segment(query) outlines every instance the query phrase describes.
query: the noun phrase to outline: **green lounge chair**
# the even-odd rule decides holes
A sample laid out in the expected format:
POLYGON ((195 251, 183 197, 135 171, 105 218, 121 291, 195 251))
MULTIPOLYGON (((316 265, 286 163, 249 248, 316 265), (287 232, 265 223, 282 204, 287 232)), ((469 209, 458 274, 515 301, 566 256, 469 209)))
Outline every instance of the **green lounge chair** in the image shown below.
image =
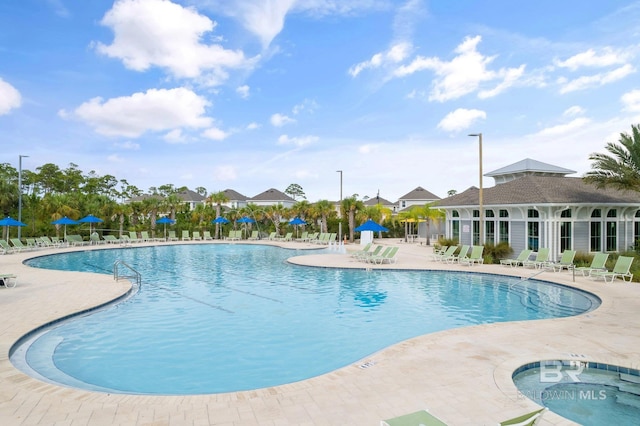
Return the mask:
POLYGON ((38 249, 42 247, 40 243, 34 238, 25 238, 26 244, 26 245, 28 248, 33 250, 38 249))
POLYGON ((190 241, 191 239, 188 230, 183 230, 182 233, 182 241, 190 241))
POLYGON ((116 244, 120 243, 120 240, 114 236, 112 235, 105 235, 103 238, 107 243, 112 244, 116 244))
MULTIPOLYGON (((389 253, 391 251, 392 247, 386 247, 381 253, 377 254, 372 254, 363 258, 364 261, 370 263, 375 263, 374 258, 386 257, 389 253)), ((378 246, 381 247, 383 246, 378 246)))
POLYGON ((32 248, 25 245, 22 242, 19 238, 11 238, 10 241, 14 249, 15 250, 20 252, 21 251, 27 251, 32 250, 32 248))
POLYGON ((255 230, 254 230, 248 238, 248 240, 258 240, 259 236, 259 231, 255 230))
POLYGON ((371 250, 366 252, 360 253, 356 258, 359 260, 364 261, 368 261, 368 257, 369 258, 373 256, 377 256, 380 255, 384 247, 381 245, 377 245, 371 252, 371 250))
POLYGON ((425 410, 422 410, 417 412, 412 413, 386 420, 381 421, 381 426, 417 426, 421 425, 426 426, 447 426, 445 423, 425 410))
POLYGON ((373 244, 372 243, 368 243, 360 250, 354 251, 351 255, 351 257, 358 258, 363 255, 366 255, 370 250, 373 244))
POLYGON ((132 243, 138 243, 144 241, 140 238, 139 238, 136 231, 129 231, 129 242, 132 243))
POLYGON ((94 232, 90 234, 90 244, 97 244, 95 245, 101 244, 105 244, 106 242, 105 240, 101 239, 98 233, 94 232))
POLYGON ((2 285, 6 287, 7 288, 12 288, 16 286, 17 282, 17 276, 14 274, 0 274, 0 285, 2 285))
POLYGON ((14 248, 10 246, 8 242, 6 240, 2 239, 0 239, 0 249, 2 252, 2 254, 10 254, 15 252, 14 248))
POLYGON ((483 255, 484 246, 477 246, 473 245, 471 251, 471 253, 467 256, 458 259, 459 264, 466 264, 470 266, 474 264, 482 264, 484 260, 483 255))
POLYGON ((288 232, 282 239, 284 241, 292 241, 293 232, 292 234, 292 232, 288 232))
POLYGON ((592 272, 597 271, 606 271, 606 261, 608 260, 609 254, 600 252, 595 254, 590 265, 591 266, 576 267, 575 270, 581 272, 583 276, 590 276, 592 272))
POLYGON ((593 271, 590 276, 594 280, 601 278, 606 282, 612 282, 618 277, 622 278, 622 280, 626 282, 628 277, 628 281, 631 282, 633 277, 633 273, 630 273, 630 268, 633 262, 634 258, 625 256, 619 256, 616 262, 612 271, 593 271), (610 281, 607 281, 607 278, 610 278, 610 281))
POLYGON ((300 236, 300 237, 295 239, 295 241, 302 242, 306 241, 308 238, 308 233, 307 231, 303 231, 300 236))
POLYGON ((455 253, 449 256, 444 257, 443 261, 447 263, 453 263, 457 262, 460 258, 464 258, 467 254, 471 246, 467 245, 462 245, 459 252, 456 255, 455 253))
POLYGON ((523 262, 527 261, 533 250, 527 249, 521 251, 517 258, 513 259, 501 259, 500 262, 501 265, 506 266, 516 267, 523 264, 523 262))
POLYGON ((203 240, 213 240, 212 235, 211 237, 210 231, 204 231, 203 234, 203 240))
POLYGON ((499 424, 499 426, 533 426, 541 417, 547 409, 546 407, 505 421, 504 421, 499 424))
POLYGON ((192 240, 194 241, 198 240, 202 240, 202 238, 199 231, 193 231, 192 236, 192 240))
POLYGON ((276 238, 276 232, 271 232, 269 236, 268 235, 268 240, 275 240, 276 238))
POLYGON ((372 256, 368 258, 369 262, 375 264, 392 263, 396 263, 397 261, 396 255, 400 247, 391 247, 387 252, 377 256, 372 256))
POLYGON ((544 247, 539 249, 534 260, 525 260, 522 264, 523 267, 540 268, 544 267, 544 265, 548 262, 549 256, 549 248, 544 247))
POLYGON ((442 254, 438 254, 434 253, 432 255, 432 259, 435 261, 443 261, 448 257, 454 255, 455 251, 459 248, 458 247, 454 245, 447 248, 442 254))
POLYGON ((550 262, 545 265, 545 267, 553 269, 554 272, 558 272, 564 269, 568 270, 574 268, 573 262, 575 257, 576 251, 574 250, 565 250, 562 254, 561 258, 559 262, 550 262))
POLYGON ((176 231, 172 230, 168 231, 168 237, 167 237, 169 241, 179 241, 179 240, 176 234, 176 231))

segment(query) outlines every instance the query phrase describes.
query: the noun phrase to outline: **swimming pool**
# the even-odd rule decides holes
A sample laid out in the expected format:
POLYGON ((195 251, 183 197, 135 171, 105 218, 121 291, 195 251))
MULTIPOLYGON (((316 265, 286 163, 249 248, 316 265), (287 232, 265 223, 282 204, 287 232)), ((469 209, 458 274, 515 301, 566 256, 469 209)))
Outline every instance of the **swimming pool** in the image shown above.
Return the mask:
POLYGON ((607 364, 574 360, 547 360, 524 365, 514 372, 513 379, 519 391, 519 396, 530 399, 546 407, 560 415, 585 426, 614 425, 628 425, 637 424, 640 417, 640 370, 627 368, 607 364))
POLYGON ((71 252, 32 259, 27 263, 35 267, 111 274, 115 260, 123 260, 142 273, 141 289, 133 297, 94 312, 61 322, 28 337, 11 351, 11 359, 18 368, 41 379, 69 386, 114 393, 171 394, 201 394, 253 389, 294 382, 316 376, 350 364, 394 343, 427 333, 474 324, 571 316, 593 309, 599 305, 599 299, 587 293, 539 281, 518 282, 515 278, 469 273, 402 271, 374 271, 302 267, 286 263, 288 257, 308 253, 263 245, 221 244, 178 245, 71 252))

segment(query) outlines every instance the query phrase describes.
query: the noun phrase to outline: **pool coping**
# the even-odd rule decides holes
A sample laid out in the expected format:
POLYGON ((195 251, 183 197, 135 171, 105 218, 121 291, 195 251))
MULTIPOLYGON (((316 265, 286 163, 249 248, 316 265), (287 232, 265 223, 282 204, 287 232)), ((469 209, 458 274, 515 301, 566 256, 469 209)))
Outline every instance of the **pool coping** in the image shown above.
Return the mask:
MULTIPOLYGON (((537 408, 535 403, 519 399, 511 377, 516 368, 543 359, 577 359, 638 369, 640 362, 640 331, 619 324, 629 324, 640 307, 640 286, 636 283, 605 284, 577 276, 575 284, 568 272, 544 272, 541 279, 590 291, 601 299, 601 307, 586 314, 566 318, 480 325, 434 333, 404 341, 336 371, 304 381, 270 388, 224 394, 181 396, 114 395, 60 387, 38 381, 16 370, 7 358, 9 349, 23 334, 47 322, 100 304, 123 295, 131 288, 128 282, 114 282, 112 277, 93 274, 35 270, 22 264, 23 259, 60 251, 60 249, 0 256, 0 270, 18 274, 18 287, 0 290, 0 305, 6 320, 0 326, 0 419, 3 424, 113 424, 221 424, 236 425, 269 424, 379 424, 379 420, 426 408, 449 424, 492 424, 537 408)), ((397 265, 366 265, 371 269, 458 270, 517 276, 530 275, 531 270, 490 265, 465 266, 427 261, 431 247, 381 239, 383 244, 400 246, 397 265)), ((293 263, 309 266, 364 267, 347 255, 337 254, 315 254, 289 259, 293 263)), ((549 411, 540 424, 574 424, 549 411)), ((317 244, 258 242, 293 248, 319 249, 317 244)), ((61 250, 91 250, 96 247, 81 247, 61 250)), ((201 242, 178 242, 177 244, 197 244, 201 242)), ((348 245, 350 251, 360 248, 348 245)))

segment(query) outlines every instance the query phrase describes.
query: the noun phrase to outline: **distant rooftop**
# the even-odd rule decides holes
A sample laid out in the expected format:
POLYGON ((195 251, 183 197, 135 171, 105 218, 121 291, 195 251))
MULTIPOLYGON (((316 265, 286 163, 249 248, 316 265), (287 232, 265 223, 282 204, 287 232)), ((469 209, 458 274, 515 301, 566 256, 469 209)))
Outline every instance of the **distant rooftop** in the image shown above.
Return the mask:
POLYGON ((401 197, 399 197, 399 200, 438 200, 441 198, 436 195, 425 189, 419 186, 418 187, 401 197))
POLYGON ((575 171, 528 158, 504 167, 485 174, 484 176, 490 177, 494 177, 496 184, 504 183, 525 176, 549 176, 562 177, 568 174, 573 174, 577 172, 575 171))

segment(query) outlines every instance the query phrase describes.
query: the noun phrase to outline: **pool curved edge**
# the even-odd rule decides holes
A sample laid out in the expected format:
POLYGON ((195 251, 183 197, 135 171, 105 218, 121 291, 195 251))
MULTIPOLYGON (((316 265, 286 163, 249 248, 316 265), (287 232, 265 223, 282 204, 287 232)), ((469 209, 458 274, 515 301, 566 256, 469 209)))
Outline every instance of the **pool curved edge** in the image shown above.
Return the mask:
MULTIPOLYGON (((128 416, 104 411, 105 404, 116 404, 123 413, 155 411, 155 418, 167 421, 180 414, 205 421, 212 417, 233 420, 239 411, 252 414, 254 418, 272 421, 313 422, 320 424, 377 424, 380 420, 428 407, 431 412, 450 424, 465 424, 471 418, 478 422, 495 423, 536 408, 535 403, 513 399, 511 374, 520 365, 542 359, 566 359, 568 354, 587 354, 592 361, 626 366, 640 358, 640 330, 620 330, 619 324, 634 318, 640 306, 640 286, 633 284, 606 285, 582 279, 573 284, 566 274, 544 274, 554 282, 577 287, 597 295, 603 302, 598 309, 589 313, 568 318, 532 321, 528 323, 502 323, 467 327, 418 337, 387 348, 362 361, 371 361, 370 368, 360 368, 360 363, 302 382, 262 390, 178 398, 154 396, 107 395, 43 384, 14 369, 5 356, 0 359, 1 391, 13 397, 4 402, 5 408, 0 414, 0 419, 17 420, 10 412, 17 413, 34 398, 51 407, 36 414, 41 421, 55 420, 62 407, 69 414, 66 420, 88 418, 127 422, 128 416), (302 403, 308 407, 302 419, 298 409, 287 410, 302 403), (478 347, 473 347, 475 336, 481 336, 478 347), (193 407, 206 407, 210 407, 196 414, 193 407), (474 404, 469 404, 469 392, 474 394, 474 404), (449 368, 450 374, 442 375, 443 368, 449 368), (626 343, 620 343, 622 334, 626 343), (458 349, 453 352, 443 348, 458 349)), ((6 349, 36 317, 42 317, 42 294, 33 292, 15 301, 9 289, 3 295, 3 302, 15 303, 7 314, 9 326, 0 332, 0 353, 8 353, 6 349), (37 315, 31 316, 20 309, 28 307, 30 303, 37 315)), ((396 269, 425 269, 434 265, 422 258, 425 249, 410 251, 403 246, 396 269), (404 257, 404 249, 410 256, 404 257)), ((34 272, 20 267, 16 261, 25 256, 0 256, 0 265, 25 277, 30 288, 39 279, 34 272)), ((504 275, 514 275, 519 272, 486 265, 481 269, 504 275)), ((548 412, 540 425, 559 423, 565 419, 548 412)), ((65 304, 67 314, 87 300, 65 304)), ((442 269, 481 270, 454 265, 443 265, 442 269)), ((53 300, 60 292, 52 290, 50 295, 53 300)), ((39 274, 43 282, 52 278, 39 274)), ((76 277, 83 274, 63 272, 76 277)), ((328 258, 327 265, 334 263, 328 258)))

